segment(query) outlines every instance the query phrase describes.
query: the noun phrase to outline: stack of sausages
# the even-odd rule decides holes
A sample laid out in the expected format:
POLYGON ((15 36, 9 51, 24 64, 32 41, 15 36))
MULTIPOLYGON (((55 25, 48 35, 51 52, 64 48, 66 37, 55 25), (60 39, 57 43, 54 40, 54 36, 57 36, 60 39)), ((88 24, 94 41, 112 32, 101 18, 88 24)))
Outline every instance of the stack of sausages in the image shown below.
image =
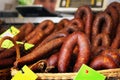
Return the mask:
POLYGON ((22 51, 21 48, 22 45, 19 45, 20 51, 20 58, 17 58, 10 62, 4 61, 7 59, 11 59, 16 57, 15 52, 15 47, 5 50, 0 52, 0 60, 5 62, 5 63, 0 62, 0 69, 3 69, 3 67, 11 67, 13 66, 18 69, 25 65, 29 66, 31 70, 39 72, 77 72, 80 68, 82 64, 85 64, 97 70, 113 68, 117 68, 120 67, 120 49, 119 51, 120 43, 120 36, 119 38, 120 32, 120 3, 116 2, 112 2, 104 11, 99 12, 95 14, 91 9, 89 6, 80 6, 76 12, 74 17, 75 18, 71 20, 65 19, 61 20, 60 22, 56 24, 49 20, 46 20, 40 23, 39 23, 35 28, 33 24, 29 23, 24 24, 20 29, 20 33, 12 39, 25 42, 36 45, 33 48, 26 52, 27 51, 22 51))

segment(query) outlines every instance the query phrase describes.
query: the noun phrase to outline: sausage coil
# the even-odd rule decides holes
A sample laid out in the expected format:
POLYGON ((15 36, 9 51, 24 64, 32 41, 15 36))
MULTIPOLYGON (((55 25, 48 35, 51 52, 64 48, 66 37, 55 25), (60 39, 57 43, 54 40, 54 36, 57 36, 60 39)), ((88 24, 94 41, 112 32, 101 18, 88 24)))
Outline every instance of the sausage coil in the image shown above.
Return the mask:
POLYGON ((79 18, 79 19, 83 20, 85 26, 84 31, 87 35, 90 40, 92 26, 93 19, 93 15, 92 11, 89 6, 80 6, 76 12, 75 14, 75 18, 79 18))
POLYGON ((80 32, 75 32, 73 33, 67 37, 64 43, 63 44, 59 54, 58 63, 58 68, 59 72, 66 72, 69 64, 70 62, 72 51, 76 43, 78 44, 79 48, 79 50, 78 57, 74 66, 73 72, 74 71, 78 71, 82 64, 87 64, 89 59, 90 53, 90 44, 88 38, 84 33, 80 32))

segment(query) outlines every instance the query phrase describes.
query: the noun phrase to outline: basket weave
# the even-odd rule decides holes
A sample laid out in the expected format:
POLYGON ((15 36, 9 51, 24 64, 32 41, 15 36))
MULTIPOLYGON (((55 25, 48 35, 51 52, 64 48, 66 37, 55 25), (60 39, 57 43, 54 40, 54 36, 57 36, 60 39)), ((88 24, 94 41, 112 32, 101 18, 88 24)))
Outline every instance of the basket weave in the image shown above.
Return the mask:
MULTIPOLYGON (((37 76, 38 74, 38 79, 36 80, 51 80, 49 79, 56 80, 61 80, 62 79, 67 80, 74 79, 74 77, 78 74, 76 73, 36 73, 37 76)), ((117 69, 111 69, 103 70, 99 70, 98 72, 108 77, 115 77, 120 78, 120 68, 115 68, 117 69)), ((18 72, 17 71, 13 69, 11 72, 12 72, 12 75, 14 75, 18 72)), ((120 80, 119 78, 118 80, 120 80)))

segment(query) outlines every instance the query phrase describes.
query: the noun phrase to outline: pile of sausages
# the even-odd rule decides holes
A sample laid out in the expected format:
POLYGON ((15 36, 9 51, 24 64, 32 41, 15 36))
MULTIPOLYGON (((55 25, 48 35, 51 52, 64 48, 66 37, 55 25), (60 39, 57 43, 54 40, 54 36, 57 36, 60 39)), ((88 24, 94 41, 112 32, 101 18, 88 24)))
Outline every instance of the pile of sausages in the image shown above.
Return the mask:
POLYGON ((9 67, 20 68, 25 65, 29 65, 30 69, 36 72, 77 72, 80 68, 82 64, 85 64, 89 66, 94 69, 98 70, 105 69, 116 68, 120 67, 120 49, 119 51, 120 43, 120 36, 119 38, 120 32, 120 3, 116 2, 112 2, 104 11, 94 13, 89 6, 80 6, 76 12, 74 16, 74 19, 70 20, 66 19, 61 20, 58 24, 54 23, 50 20, 46 20, 40 23, 36 26, 31 23, 27 23, 20 27, 20 33, 13 38, 16 41, 21 41, 25 43, 27 42, 28 43, 36 45, 31 49, 27 51, 23 50, 23 45, 18 45, 20 49, 20 54, 19 58, 15 53, 16 49, 15 46, 9 49, 1 50, 0 53, 0 69, 6 68, 9 67))

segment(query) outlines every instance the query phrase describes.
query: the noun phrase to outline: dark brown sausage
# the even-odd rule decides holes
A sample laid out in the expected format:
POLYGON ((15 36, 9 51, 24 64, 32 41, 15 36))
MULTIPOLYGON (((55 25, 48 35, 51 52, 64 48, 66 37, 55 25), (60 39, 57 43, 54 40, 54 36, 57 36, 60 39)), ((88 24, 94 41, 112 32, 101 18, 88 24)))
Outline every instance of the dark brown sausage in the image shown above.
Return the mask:
POLYGON ((93 19, 93 15, 92 11, 90 7, 85 5, 86 6, 80 6, 77 10, 75 14, 75 18, 81 18, 79 19, 83 20, 85 26, 84 30, 85 28, 85 32, 89 38, 90 40, 92 26, 93 19))
POLYGON ((57 65, 58 59, 58 55, 59 53, 58 52, 54 54, 49 57, 47 61, 47 67, 51 67, 49 66, 56 67, 57 65))
POLYGON ((80 31, 80 28, 77 26, 72 26, 74 25, 67 27, 65 27, 59 31, 57 31, 51 34, 43 40, 40 44, 40 46, 41 46, 54 39, 62 37, 65 37, 70 34, 76 31, 80 31))
POLYGON ((67 37, 63 44, 59 54, 58 63, 58 68, 59 72, 66 72, 69 64, 70 62, 72 51, 76 43, 78 44, 79 48, 79 50, 78 57, 74 66, 73 72, 74 71, 78 71, 82 64, 87 64, 90 56, 90 43, 88 38, 84 33, 80 32, 75 32, 73 33, 67 37))
POLYGON ((14 40, 19 41, 20 41, 24 40, 25 36, 26 36, 34 29, 34 25, 31 23, 27 23, 23 25, 22 25, 19 30, 20 31, 15 37, 14 35, 14 40))
POLYGON ((49 42, 42 46, 42 47, 38 45, 33 51, 22 57, 14 63, 14 67, 15 66, 17 67, 22 66, 26 64, 29 64, 36 61, 40 59, 44 56, 50 54, 47 52, 49 52, 54 49, 56 49, 56 48, 61 46, 64 40, 64 37, 62 38, 55 39, 49 42))
POLYGON ((71 26, 76 26, 81 30, 79 31, 85 32, 84 29, 84 25, 83 21, 79 18, 75 18, 73 19, 69 22, 68 27, 71 26))
POLYGON ((104 50, 101 54, 101 55, 105 55, 109 57, 119 66, 120 66, 120 57, 118 51, 114 49, 108 49, 104 50))
POLYGON ((115 37, 115 35, 117 28, 119 20, 119 15, 116 9, 112 7, 109 7, 104 11, 111 16, 113 23, 113 30, 110 32, 112 32, 111 37, 111 41, 112 39, 112 42, 115 37))
POLYGON ((118 24, 116 35, 111 45, 111 48, 115 49, 119 49, 120 47, 120 22, 119 25, 118 24))
POLYGON ((0 69, 10 67, 12 67, 14 62, 16 59, 15 57, 9 57, 11 58, 0 59, 0 69))
POLYGON ((108 7, 112 7, 116 9, 119 15, 118 17, 119 17, 118 21, 120 22, 120 3, 118 2, 112 2, 112 3, 108 5, 108 7))
POLYGON ((26 35, 25 41, 32 44, 36 44, 40 43, 43 39, 53 32, 54 28, 54 23, 50 20, 46 20, 44 21, 40 23, 39 22, 39 26, 38 24, 35 29, 27 36, 26 35))
POLYGON ((116 63, 109 57, 104 55, 100 55, 96 57, 90 62, 90 67, 96 70, 107 69, 117 68, 118 67, 116 63))
POLYGON ((95 37, 96 36, 100 33, 105 33, 109 35, 110 37, 111 33, 111 32, 113 28, 112 19, 111 18, 107 13, 101 12, 102 13, 98 13, 95 18, 93 22, 92 33, 92 43, 95 37))
POLYGON ((58 31, 64 28, 65 27, 67 27, 70 21, 67 19, 63 19, 58 23, 56 24, 55 31, 58 31))
POLYGON ((51 33, 54 29, 54 23, 50 20, 46 20, 42 22, 37 26, 36 27, 35 31, 39 30, 39 28, 43 31, 45 35, 47 35, 51 33))
POLYGON ((94 39, 92 43, 92 52, 94 52, 97 48, 101 46, 102 47, 106 48, 110 47, 110 39, 108 35, 109 34, 103 33, 99 34, 94 38, 94 39))
POLYGON ((30 66, 29 67, 32 71, 37 72, 45 72, 44 68, 46 68, 47 62, 47 60, 40 60, 30 66))

